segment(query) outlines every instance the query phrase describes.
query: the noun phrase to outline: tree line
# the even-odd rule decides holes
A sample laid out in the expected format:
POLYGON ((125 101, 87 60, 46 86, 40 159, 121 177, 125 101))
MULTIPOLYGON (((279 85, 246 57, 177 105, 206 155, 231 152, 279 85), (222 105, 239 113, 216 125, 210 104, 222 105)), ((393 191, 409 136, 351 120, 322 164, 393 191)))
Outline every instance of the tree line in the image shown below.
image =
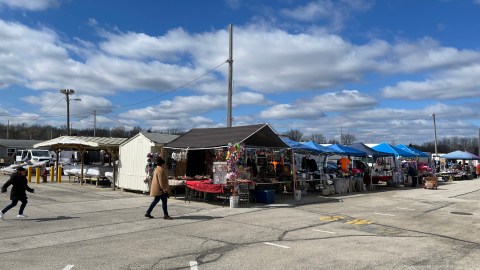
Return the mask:
MULTIPOLYGON (((46 140, 49 140, 66 134, 66 127, 57 127, 49 125, 28 125, 24 123, 10 125, 0 124, 0 139, 46 140)), ((94 137, 107 137, 130 138, 141 132, 154 132, 166 134, 183 135, 185 131, 178 128, 173 128, 165 130, 153 130, 150 128, 144 131, 139 125, 129 130, 122 126, 110 128, 99 128, 71 129, 71 136, 79 136, 94 137)), ((479 143, 478 138, 472 137, 453 137, 449 138, 440 138, 437 142, 437 153, 446 153, 457 150, 460 150, 478 154, 479 150, 479 143)), ((348 145, 357 142, 357 137, 353 134, 347 133, 341 134, 341 141, 334 139, 327 139, 323 134, 317 133, 306 136, 299 130, 291 129, 281 135, 295 141, 314 141, 320 144, 339 144, 348 145)), ((408 145, 421 151, 435 153, 435 147, 434 142, 427 142, 420 145, 412 144, 408 145)))
MULTIPOLYGON (((479 139, 475 137, 452 137, 448 138, 441 138, 437 140, 437 153, 447 153, 458 150, 465 151, 476 154, 479 154, 479 139)), ((357 139, 355 135, 348 133, 341 134, 341 141, 334 139, 327 139, 324 135, 317 133, 307 136, 305 136, 301 131, 294 129, 290 129, 282 135, 294 141, 313 141, 319 144, 339 144, 348 145, 357 142, 357 139)), ((424 152, 435 153, 435 143, 433 142, 426 142, 420 145, 410 143, 409 146, 424 152)))
MULTIPOLYGON (((66 127, 58 127, 47 125, 28 125, 24 123, 22 124, 17 124, 11 125, 0 124, 0 139, 36 140, 49 140, 61 136, 67 135, 66 127)), ((174 128, 160 131, 161 130, 153 130, 150 128, 146 130, 142 130, 142 128, 138 126, 131 129, 127 129, 121 125, 113 128, 97 128, 94 130, 93 128, 79 129, 71 129, 71 135, 74 136, 97 137, 107 137, 128 138, 132 137, 142 131, 145 132, 155 132, 159 133, 180 135, 186 132, 182 130, 174 128)))

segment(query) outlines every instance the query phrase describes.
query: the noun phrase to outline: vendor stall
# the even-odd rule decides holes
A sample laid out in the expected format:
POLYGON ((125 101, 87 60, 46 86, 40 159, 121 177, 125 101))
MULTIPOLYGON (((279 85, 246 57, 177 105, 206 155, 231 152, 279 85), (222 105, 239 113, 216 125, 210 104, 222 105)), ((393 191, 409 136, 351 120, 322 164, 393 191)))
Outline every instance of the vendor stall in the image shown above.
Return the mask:
POLYGON ((279 182, 279 179, 286 179, 291 182, 291 165, 287 152, 290 147, 278 136, 268 124, 253 125, 222 128, 209 128, 193 129, 165 145, 166 155, 176 156, 180 155, 184 157, 184 165, 181 172, 177 168, 177 175, 175 179, 191 179, 201 175, 207 180, 194 182, 190 180, 186 182, 188 189, 201 192, 215 194, 224 194, 229 190, 233 194, 240 192, 239 187, 246 181, 251 181, 257 183, 268 183, 279 182))

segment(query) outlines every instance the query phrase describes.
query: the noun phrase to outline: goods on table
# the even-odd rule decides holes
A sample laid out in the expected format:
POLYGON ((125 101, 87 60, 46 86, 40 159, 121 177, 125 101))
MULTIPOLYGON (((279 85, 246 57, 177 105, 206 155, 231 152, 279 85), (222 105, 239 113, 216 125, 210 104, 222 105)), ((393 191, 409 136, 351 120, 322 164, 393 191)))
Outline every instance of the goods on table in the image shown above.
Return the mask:
POLYGON ((430 176, 424 177, 423 182, 424 180, 424 188, 427 189, 437 189, 438 185, 438 181, 436 177, 432 175, 430 176))

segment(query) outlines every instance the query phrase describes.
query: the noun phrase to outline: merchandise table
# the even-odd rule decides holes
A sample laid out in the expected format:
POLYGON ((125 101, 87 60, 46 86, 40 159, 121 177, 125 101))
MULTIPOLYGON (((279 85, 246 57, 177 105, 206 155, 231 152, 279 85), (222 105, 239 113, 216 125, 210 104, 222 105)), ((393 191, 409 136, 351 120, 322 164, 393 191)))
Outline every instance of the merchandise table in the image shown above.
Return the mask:
MULTIPOLYGON (((188 197, 189 202, 191 201, 192 191, 196 191, 200 193, 204 193, 205 197, 207 193, 218 194, 225 196, 224 204, 231 194, 231 190, 234 185, 234 181, 229 181, 225 184, 216 184, 212 183, 212 180, 199 180, 195 181, 194 180, 190 181, 185 181, 186 186, 185 195, 185 203, 188 197)), ((240 179, 236 182, 240 185, 243 184, 254 184, 254 182, 249 180, 240 179)))
POLYGON ((338 194, 344 194, 354 192, 359 192, 363 191, 363 179, 361 178, 357 178, 352 177, 348 178, 338 178, 332 179, 334 187, 335 187, 335 192, 338 194))

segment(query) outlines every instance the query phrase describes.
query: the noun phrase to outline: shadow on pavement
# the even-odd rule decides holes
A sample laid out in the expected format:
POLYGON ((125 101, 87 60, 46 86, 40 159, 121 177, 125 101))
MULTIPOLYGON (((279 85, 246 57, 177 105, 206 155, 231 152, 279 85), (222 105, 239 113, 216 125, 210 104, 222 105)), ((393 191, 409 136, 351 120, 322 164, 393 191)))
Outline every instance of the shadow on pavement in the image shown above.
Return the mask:
POLYGON ((61 220, 66 220, 78 218, 80 217, 61 216, 57 216, 59 217, 42 218, 30 219, 29 220, 40 222, 56 221, 61 220))
POLYGON ((199 215, 195 216, 184 216, 174 217, 174 219, 180 220, 178 219, 193 220, 210 220, 214 219, 223 218, 223 217, 204 216, 200 216, 199 215))

